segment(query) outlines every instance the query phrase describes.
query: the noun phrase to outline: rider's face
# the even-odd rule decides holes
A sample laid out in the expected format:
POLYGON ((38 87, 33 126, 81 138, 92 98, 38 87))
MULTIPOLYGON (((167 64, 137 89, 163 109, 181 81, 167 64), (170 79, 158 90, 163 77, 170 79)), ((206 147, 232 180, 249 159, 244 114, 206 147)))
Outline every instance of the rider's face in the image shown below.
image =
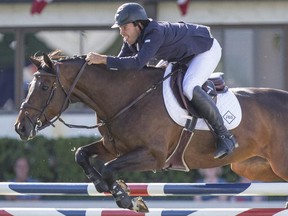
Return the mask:
POLYGON ((129 23, 119 27, 120 33, 120 34, 123 38, 124 41, 131 45, 133 45, 137 40, 141 32, 139 27, 134 25, 133 23, 129 23))

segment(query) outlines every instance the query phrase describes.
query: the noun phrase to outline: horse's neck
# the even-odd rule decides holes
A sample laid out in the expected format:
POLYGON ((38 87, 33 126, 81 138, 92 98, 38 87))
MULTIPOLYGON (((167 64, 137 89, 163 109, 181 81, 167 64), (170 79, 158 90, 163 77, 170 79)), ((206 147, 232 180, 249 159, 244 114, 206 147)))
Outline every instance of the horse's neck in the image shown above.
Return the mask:
POLYGON ((160 80, 163 73, 154 69, 147 69, 139 71, 112 71, 108 70, 104 67, 100 66, 94 66, 92 67, 88 67, 83 76, 79 81, 79 85, 77 85, 78 93, 78 97, 82 99, 80 100, 94 110, 95 110, 98 116, 104 118, 109 118, 114 115, 137 98, 138 96, 142 94, 156 82, 160 80))

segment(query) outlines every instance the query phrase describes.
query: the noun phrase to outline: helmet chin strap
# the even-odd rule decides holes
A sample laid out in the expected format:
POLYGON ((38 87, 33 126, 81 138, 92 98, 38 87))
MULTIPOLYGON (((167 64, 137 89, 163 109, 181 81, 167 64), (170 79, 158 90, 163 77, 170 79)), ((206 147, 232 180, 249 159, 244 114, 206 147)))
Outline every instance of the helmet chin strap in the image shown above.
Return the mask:
POLYGON ((141 32, 144 28, 142 24, 143 23, 138 22, 138 24, 137 24, 141 32))

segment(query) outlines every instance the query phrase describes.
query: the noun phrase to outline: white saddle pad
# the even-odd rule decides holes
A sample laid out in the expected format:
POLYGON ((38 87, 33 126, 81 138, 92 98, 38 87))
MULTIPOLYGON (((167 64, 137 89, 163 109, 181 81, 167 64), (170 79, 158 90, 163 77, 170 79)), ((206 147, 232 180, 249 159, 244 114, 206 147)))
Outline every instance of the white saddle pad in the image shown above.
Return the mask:
MULTIPOLYGON (((241 107, 238 100, 231 90, 229 90, 225 93, 221 93, 217 95, 217 106, 224 120, 224 123, 228 130, 234 129, 239 125, 241 121, 242 115, 241 107)), ((189 118, 187 110, 182 108, 177 101, 174 95, 170 86, 170 82, 171 78, 170 77, 163 82, 163 95, 165 104, 167 111, 172 119, 179 125, 184 127, 186 122, 189 118)), ((208 126, 203 119, 198 119, 195 129, 202 130, 209 130, 208 126)), ((172 64, 169 64, 165 72, 164 76, 170 73, 172 68, 172 64)))

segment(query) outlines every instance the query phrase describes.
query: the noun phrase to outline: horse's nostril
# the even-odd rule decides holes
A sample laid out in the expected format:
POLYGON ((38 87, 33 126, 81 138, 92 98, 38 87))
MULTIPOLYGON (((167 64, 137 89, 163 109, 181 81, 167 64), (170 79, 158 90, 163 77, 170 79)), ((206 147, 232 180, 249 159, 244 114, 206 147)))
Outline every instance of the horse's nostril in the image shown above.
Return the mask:
POLYGON ((16 131, 18 131, 22 133, 25 132, 25 127, 23 126, 19 125, 16 127, 16 131))
POLYGON ((22 132, 25 132, 25 127, 24 126, 20 128, 21 133, 22 132))

